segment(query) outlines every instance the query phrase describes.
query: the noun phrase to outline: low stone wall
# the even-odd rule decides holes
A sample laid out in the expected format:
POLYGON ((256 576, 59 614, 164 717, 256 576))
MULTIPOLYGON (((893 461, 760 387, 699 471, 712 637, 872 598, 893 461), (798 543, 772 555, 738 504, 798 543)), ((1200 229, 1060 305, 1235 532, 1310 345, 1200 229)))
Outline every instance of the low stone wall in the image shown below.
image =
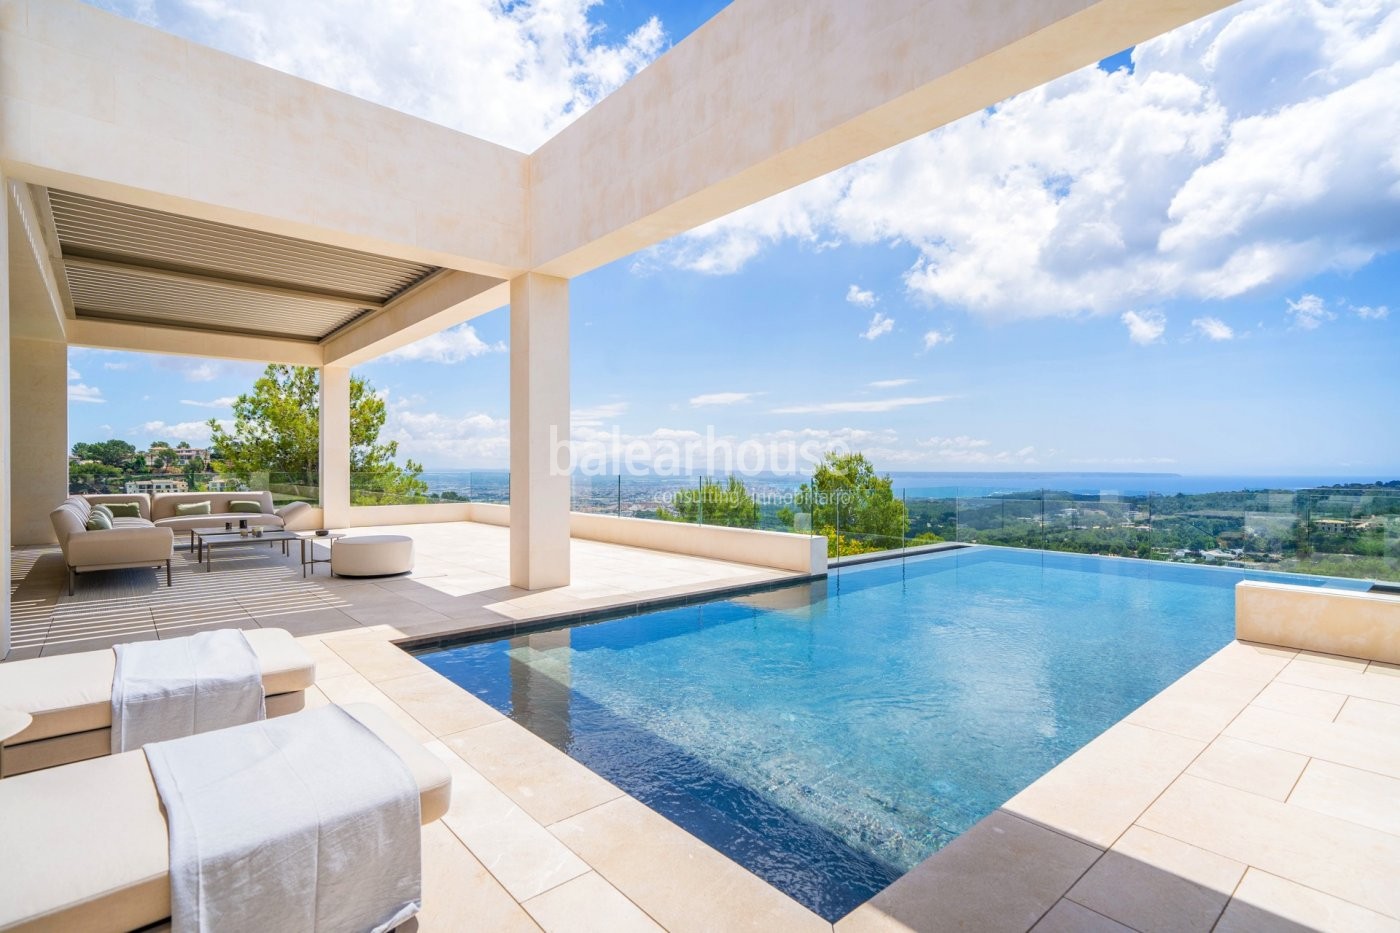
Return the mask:
POLYGON ((1240 640, 1391 663, 1400 663, 1400 596, 1378 593, 1245 580, 1236 586, 1236 637, 1240 640))
POLYGON ((826 541, 824 537, 797 534, 581 513, 571 513, 571 533, 573 537, 749 564, 804 573, 824 573, 827 568, 826 541))
POLYGON ((372 506, 352 506, 349 511, 350 516, 349 527, 360 527, 465 521, 471 520, 469 503, 452 503, 390 505, 372 506))

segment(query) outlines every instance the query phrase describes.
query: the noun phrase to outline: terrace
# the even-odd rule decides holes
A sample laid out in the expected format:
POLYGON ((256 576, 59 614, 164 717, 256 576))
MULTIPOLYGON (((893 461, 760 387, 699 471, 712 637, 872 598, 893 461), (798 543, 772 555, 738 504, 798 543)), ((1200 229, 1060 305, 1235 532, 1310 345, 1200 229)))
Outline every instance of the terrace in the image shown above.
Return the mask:
MULTIPOLYGON (((550 430, 569 423, 567 279, 1224 6, 1215 0, 1132 9, 1091 1, 970 11, 950 27, 940 7, 781 10, 740 1, 533 155, 514 153, 128 23, 75 2, 0 1, 0 58, 15 64, 0 83, 0 181, 7 195, 8 285, 0 289, 5 441, 0 448, 7 590, 1 646, 7 662, 229 626, 288 628, 317 658, 312 704, 371 701, 451 767, 455 798, 446 819, 424 828, 424 929, 826 929, 832 925, 416 660, 394 643, 474 630, 503 629, 548 648, 559 636, 529 629, 571 616, 740 588, 759 599, 772 583, 827 573, 825 552, 806 537, 571 515, 568 477, 553 467, 550 430), (69 345, 318 366, 322 392, 319 526, 410 535, 420 555, 411 576, 366 582, 312 575, 274 549, 232 552, 207 573, 178 550, 175 586, 157 587, 149 571, 111 571, 67 597, 47 515, 66 495, 65 377, 69 345), (348 370, 357 363, 509 303, 511 318, 511 505, 351 506, 348 446, 348 370), (765 51, 778 36, 800 37, 781 70, 765 51), (904 55, 866 54, 897 37, 904 55)), ((1400 827, 1394 826, 1400 667, 1376 661, 1236 641, 1055 769, 964 836, 835 925, 842 929, 1242 929, 1291 921, 1306 927, 1394 929, 1400 914, 1390 883, 1400 865, 1400 827)))

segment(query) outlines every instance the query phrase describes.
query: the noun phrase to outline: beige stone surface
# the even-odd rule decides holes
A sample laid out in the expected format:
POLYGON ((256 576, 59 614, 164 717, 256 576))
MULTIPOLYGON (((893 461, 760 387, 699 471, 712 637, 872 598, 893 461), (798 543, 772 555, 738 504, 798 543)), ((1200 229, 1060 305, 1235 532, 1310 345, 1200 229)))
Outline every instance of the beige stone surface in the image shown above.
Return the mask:
POLYGON ((1336 717, 1336 722, 1394 732, 1400 735, 1400 704, 1388 703, 1353 696, 1348 698, 1336 717))
POLYGON ((1230 904, 1215 929, 1216 933, 1312 933, 1316 931, 1334 931, 1338 933, 1391 933, 1400 928, 1400 921, 1374 912, 1280 877, 1251 868, 1247 872, 1230 904))
POLYGON ((1106 850, 1206 746, 1200 741, 1123 722, 1115 725, 1005 804, 1004 810, 1106 850))
POLYGON ((1067 898, 1144 933, 1185 929, 1208 930, 1215 924, 1246 868, 1244 864, 1137 826, 1130 828, 1107 853, 1095 863, 1068 893, 1067 898))
POLYGON ((1252 705, 1285 713, 1328 721, 1335 720, 1347 697, 1338 694, 1292 684, 1275 682, 1270 684, 1252 701, 1252 705))
POLYGON ((417 919, 421 933, 457 933, 468 930, 485 930, 515 933, 538 933, 539 927, 528 914, 460 842, 444 823, 435 823, 423 829, 423 909, 417 919))
POLYGON ((959 930, 1027 930, 1049 911, 1102 853, 1098 849, 999 809, 836 924, 838 933, 907 928, 920 931, 959 930))
POLYGON ((1070 900, 1062 899, 1032 928, 1032 933, 1131 933, 1131 928, 1108 918, 1070 900))
POLYGON ((1125 720, 1130 723, 1207 742, 1216 735, 1259 693, 1261 686, 1257 678, 1194 669, 1133 712, 1125 720))
POLYGON ((1395 734, 1367 725, 1326 722, 1260 708, 1249 708, 1230 724, 1224 733, 1229 736, 1395 777, 1400 777, 1400 743, 1394 742, 1395 734))
MULTIPOLYGON (((424 672, 402 677, 378 680, 377 685, 382 692, 437 736, 442 737, 503 719, 502 714, 465 690, 435 672, 424 672)), ((422 665, 414 661, 421 671, 422 665)))
POLYGON ((1236 638, 1352 658, 1400 663, 1400 598, 1394 595, 1246 580, 1236 586, 1236 638))
POLYGON ((1309 759, 1305 756, 1252 742, 1222 736, 1215 739, 1188 768, 1185 773, 1282 801, 1287 799, 1309 759))
POLYGON ((605 879, 667 930, 682 931, 715 930, 750 930, 819 931, 831 929, 825 921, 632 798, 622 796, 549 827, 553 833, 591 865, 605 879))
POLYGON ((548 933, 658 933, 663 929, 594 871, 582 876, 552 889, 525 902, 524 907, 548 933))
POLYGON ((1139 821, 1141 826, 1390 916, 1400 918, 1400 886, 1395 885, 1395 866, 1400 865, 1400 837, 1375 829, 1185 775, 1164 792, 1139 821))
POLYGON ((1290 804, 1345 819, 1363 826, 1368 826, 1400 836, 1400 779, 1340 765, 1320 759, 1312 759, 1287 800, 1290 804))

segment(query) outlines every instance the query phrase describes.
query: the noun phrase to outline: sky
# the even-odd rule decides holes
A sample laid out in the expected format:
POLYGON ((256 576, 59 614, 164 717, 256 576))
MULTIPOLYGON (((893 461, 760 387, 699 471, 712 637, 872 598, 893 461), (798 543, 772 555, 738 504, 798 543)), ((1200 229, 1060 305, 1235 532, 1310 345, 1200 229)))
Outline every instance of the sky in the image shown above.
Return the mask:
MULTIPOLYGON (((571 283, 573 439, 581 458, 612 443, 721 439, 863 450, 882 470, 1116 471, 1400 478, 1400 107, 1400 3, 1251 0, 576 279, 571 283)), ((720 2, 377 0, 102 0, 100 7, 528 153, 725 6, 720 2)), ((386 436, 430 469, 503 467, 508 460, 508 317, 504 308, 357 368, 388 401, 386 436)), ((208 418, 229 419, 232 399, 249 388, 260 366, 76 349, 69 358, 71 438, 206 442, 208 418)))

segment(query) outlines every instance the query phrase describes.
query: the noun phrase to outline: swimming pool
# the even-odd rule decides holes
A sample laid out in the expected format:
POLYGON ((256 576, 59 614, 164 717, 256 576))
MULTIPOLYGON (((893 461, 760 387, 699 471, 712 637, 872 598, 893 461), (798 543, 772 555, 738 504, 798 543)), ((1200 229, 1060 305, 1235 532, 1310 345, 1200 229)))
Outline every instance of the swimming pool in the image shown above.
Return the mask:
POLYGON ((978 547, 845 568, 824 580, 564 629, 426 652, 424 662, 829 920, 842 917, 1228 642, 1233 637, 1233 586, 1246 577, 1363 588, 1365 583, 1012 549, 978 547))

